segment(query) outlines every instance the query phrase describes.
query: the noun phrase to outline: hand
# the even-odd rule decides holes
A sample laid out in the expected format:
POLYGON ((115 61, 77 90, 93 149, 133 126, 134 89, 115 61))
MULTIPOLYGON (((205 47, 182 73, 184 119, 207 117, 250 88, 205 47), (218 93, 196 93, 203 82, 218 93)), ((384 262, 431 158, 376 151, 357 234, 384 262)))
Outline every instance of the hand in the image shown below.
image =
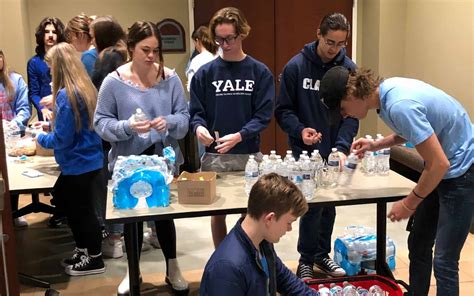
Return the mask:
POLYGON ((317 132, 315 129, 311 128, 304 128, 301 133, 302 141, 303 139, 304 144, 309 145, 309 146, 319 142, 321 142, 322 136, 322 134, 317 132))
POLYGON ((226 153, 237 144, 242 141, 242 138, 239 132, 238 133, 230 134, 220 138, 219 137, 218 144, 215 148, 218 153, 222 153, 222 154, 226 153))
POLYGON ((49 95, 42 98, 39 103, 40 105, 46 107, 44 108, 52 109, 53 107, 53 99, 52 95, 49 95))
POLYGON ((341 172, 342 171, 346 161, 347 157, 348 156, 343 153, 338 151, 338 153, 340 160, 340 164, 339 168, 341 172))
POLYGON ((134 116, 133 114, 129 119, 131 129, 137 133, 144 133, 149 132, 150 128, 150 120, 140 121, 135 121, 134 116))
POLYGON ((41 109, 42 115, 43 115, 43 119, 47 121, 51 121, 53 119, 54 115, 52 111, 45 107, 46 108, 41 109))
POLYGON ((165 132, 167 129, 167 123, 165 118, 161 116, 152 120, 150 123, 151 128, 153 128, 159 132, 165 132))
POLYGON ((210 135, 209 131, 203 126, 199 126, 196 130, 196 135, 199 142, 204 145, 208 147, 214 142, 214 138, 210 135))
POLYGON ((405 198, 394 203, 388 215, 387 216, 392 222, 399 221, 406 219, 407 219, 412 216, 415 211, 416 208, 410 208, 405 201, 407 199, 405 198))
POLYGON ((367 138, 359 138, 359 139, 355 141, 352 143, 350 151, 360 158, 363 158, 366 151, 372 151, 376 150, 375 143, 374 141, 366 139, 367 138))
POLYGON ((37 121, 32 124, 32 127, 35 129, 41 129, 46 132, 49 132, 50 130, 50 123, 47 121, 37 121))

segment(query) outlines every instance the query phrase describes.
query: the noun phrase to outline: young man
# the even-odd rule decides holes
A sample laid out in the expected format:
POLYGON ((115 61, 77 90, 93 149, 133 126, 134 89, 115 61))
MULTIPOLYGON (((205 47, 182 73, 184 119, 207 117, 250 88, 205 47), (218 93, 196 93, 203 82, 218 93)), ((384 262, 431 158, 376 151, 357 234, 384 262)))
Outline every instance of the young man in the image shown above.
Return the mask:
POLYGON ((373 143, 362 138, 354 142, 351 149, 356 149, 356 153, 362 157, 365 151, 375 151, 408 141, 414 144, 416 149, 424 160, 425 166, 418 183, 408 196, 394 204, 388 216, 393 221, 399 221, 414 215, 414 230, 409 237, 410 277, 411 295, 427 295, 429 290, 433 244, 435 241, 435 250, 433 264, 438 295, 459 295, 458 263, 461 250, 468 234, 474 209, 474 126, 465 109, 452 97, 441 90, 419 80, 395 77, 384 80, 376 76, 369 70, 361 70, 350 72, 341 66, 329 70, 321 82, 321 98, 334 116, 365 118, 369 109, 376 109, 381 119, 396 133, 373 143), (437 190, 437 195, 428 196, 433 190, 437 190), (426 209, 440 208, 436 211, 426 209))
MULTIPOLYGON (((281 78, 280 91, 276 105, 275 116, 279 125, 288 135, 288 141, 294 155, 297 159, 303 150, 311 152, 318 148, 320 153, 326 160, 334 146, 338 149, 342 163, 348 154, 351 143, 358 130, 358 120, 351 118, 344 119, 340 118, 332 126, 327 119, 327 112, 319 99, 319 83, 326 71, 335 66, 339 65, 353 69, 357 66, 346 56, 345 46, 350 34, 350 25, 345 17, 338 12, 324 16, 317 31, 317 40, 306 45, 301 52, 292 58, 284 68, 281 78)), ((342 276, 346 274, 329 256, 331 249, 331 237, 335 220, 336 211, 334 206, 314 206, 300 220, 298 251, 300 255, 297 275, 304 279, 314 277, 313 270, 314 263, 320 270, 333 276, 342 276)))
POLYGON ((278 292, 284 295, 318 295, 318 293, 310 288, 287 268, 277 256, 273 247, 273 243, 277 243, 284 234, 292 229, 292 224, 296 219, 307 211, 308 206, 301 192, 292 182, 277 174, 273 173, 261 177, 251 189, 248 204, 247 215, 239 220, 235 226, 222 242, 213 254, 206 265, 201 283, 200 296, 226 295, 230 296, 251 295, 274 295, 278 292))
POLYGON ((36 109, 39 121, 52 119, 52 110, 51 81, 51 77, 50 70, 44 60, 44 57, 47 51, 55 45, 65 41, 64 30, 64 25, 58 18, 52 17, 45 17, 40 23, 36 30, 35 36, 37 45, 35 49, 36 55, 29 60, 27 65, 27 69, 29 96, 30 101, 36 109))
MULTIPOLYGON (((275 93, 273 76, 268 67, 243 52, 242 41, 249 35, 250 27, 242 12, 238 8, 228 7, 217 11, 209 23, 211 38, 222 50, 222 56, 206 64, 199 69, 194 76, 191 83, 190 100, 190 127, 197 137, 200 143, 206 146, 206 151, 201 160, 201 171, 244 171, 249 154, 260 156, 260 134, 268 125, 271 119, 273 107, 273 100, 275 93)), ((227 233, 224 215, 211 217, 211 225, 214 244, 217 247, 227 233)))

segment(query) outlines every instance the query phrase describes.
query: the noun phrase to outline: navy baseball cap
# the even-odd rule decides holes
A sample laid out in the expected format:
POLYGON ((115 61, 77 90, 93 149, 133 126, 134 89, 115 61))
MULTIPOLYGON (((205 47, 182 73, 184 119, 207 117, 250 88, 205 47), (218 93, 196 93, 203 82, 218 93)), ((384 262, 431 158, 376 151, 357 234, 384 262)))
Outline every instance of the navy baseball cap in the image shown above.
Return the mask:
POLYGON ((328 119, 330 125, 336 125, 341 119, 341 107, 340 107, 342 98, 346 95, 346 87, 348 80, 350 71, 346 68, 342 66, 336 66, 327 71, 323 77, 320 83, 319 95, 322 103, 328 110, 328 119))

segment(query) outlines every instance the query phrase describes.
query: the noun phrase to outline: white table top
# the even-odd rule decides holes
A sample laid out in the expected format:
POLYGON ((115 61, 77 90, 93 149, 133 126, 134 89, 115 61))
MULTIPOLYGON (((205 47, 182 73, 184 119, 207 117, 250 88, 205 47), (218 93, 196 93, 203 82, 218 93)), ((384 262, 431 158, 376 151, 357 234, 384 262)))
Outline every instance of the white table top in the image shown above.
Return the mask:
MULTIPOLYGON (((177 194, 176 185, 172 184, 171 189, 171 199, 169 207, 163 207, 121 210, 113 208, 112 193, 109 192, 107 203, 106 220, 113 222, 132 222, 145 221, 151 218, 157 219, 192 217, 222 214, 240 213, 245 212, 248 199, 244 191, 244 180, 243 173, 237 174, 224 173, 226 174, 219 174, 216 184, 217 190, 217 200, 213 203, 209 205, 197 205, 179 204, 177 201, 177 194)), ((319 189, 315 192, 315 196, 310 203, 344 205, 394 201, 409 194, 416 183, 392 171, 388 176, 364 176, 362 172, 357 171, 353 178, 351 185, 344 188, 319 189)))
POLYGON ((20 163, 14 162, 15 157, 7 157, 7 164, 9 184, 9 188, 10 192, 15 193, 49 192, 53 187, 60 173, 58 165, 52 156, 35 156, 31 157, 28 157, 28 161, 20 163), (32 178, 24 175, 22 173, 31 170, 35 170, 44 174, 41 176, 32 178))

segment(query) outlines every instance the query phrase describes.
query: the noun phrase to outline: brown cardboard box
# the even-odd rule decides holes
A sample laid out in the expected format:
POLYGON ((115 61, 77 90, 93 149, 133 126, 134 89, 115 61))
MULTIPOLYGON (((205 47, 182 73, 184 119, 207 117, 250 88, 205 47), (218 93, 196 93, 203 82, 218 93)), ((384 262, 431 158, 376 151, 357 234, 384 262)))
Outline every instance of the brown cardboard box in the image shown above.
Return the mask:
POLYGON ((52 149, 48 149, 44 148, 39 144, 36 141, 36 155, 41 156, 54 156, 54 150, 52 149))
POLYGON ((180 174, 177 180, 178 196, 178 202, 182 204, 210 204, 214 202, 216 198, 216 172, 208 172, 190 173, 185 171, 180 174))

